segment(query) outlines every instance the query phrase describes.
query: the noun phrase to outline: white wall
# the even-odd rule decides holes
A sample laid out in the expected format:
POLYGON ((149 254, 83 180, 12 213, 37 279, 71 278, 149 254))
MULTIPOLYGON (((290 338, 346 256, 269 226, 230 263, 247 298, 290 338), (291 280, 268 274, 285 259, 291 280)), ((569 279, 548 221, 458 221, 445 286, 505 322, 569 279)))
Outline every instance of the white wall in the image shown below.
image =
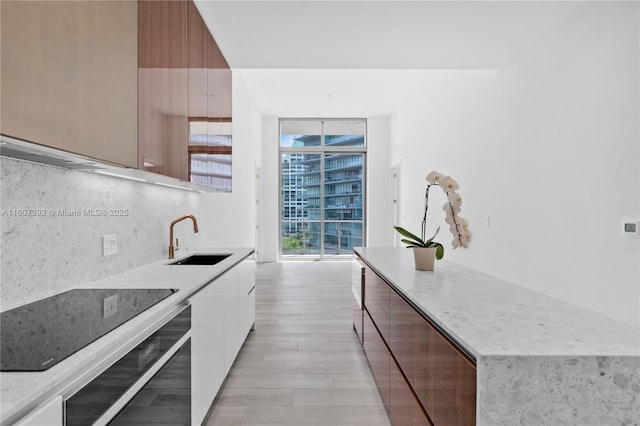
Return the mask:
MULTIPOLYGON (((447 249, 446 258, 636 325, 640 324, 640 239, 623 238, 621 231, 622 218, 640 218, 639 43, 638 2, 610 3, 586 3, 564 24, 549 33, 508 68, 492 73, 469 73, 454 84, 442 85, 437 97, 416 90, 416 97, 408 100, 392 121, 392 163, 402 162, 404 224, 418 231, 426 173, 434 169, 453 176, 460 184, 464 202, 461 215, 469 220, 474 239, 468 251, 447 249), (484 222, 490 217, 489 228, 484 222)), ((436 227, 432 220, 441 218, 442 196, 430 202, 430 228, 436 227)), ((450 236, 445 234, 441 239, 448 243, 450 236)))
POLYGON ((367 118, 367 130, 368 136, 367 143, 367 180, 366 184, 367 192, 367 220, 366 224, 367 236, 366 242, 367 246, 390 246, 392 243, 389 238, 391 234, 389 231, 390 227, 389 206, 391 202, 391 187, 389 158, 390 148, 390 116, 377 116, 367 118))
POLYGON ((242 74, 233 72, 233 138, 232 169, 232 193, 209 193, 201 194, 201 213, 204 225, 200 228, 202 244, 211 247, 256 247, 255 172, 256 166, 261 166, 262 156, 262 118, 248 89, 242 74))
POLYGON ((259 242, 259 251, 260 249, 263 257, 259 260, 267 262, 272 261, 276 261, 278 257, 279 219, 279 125, 277 117, 269 116, 264 116, 263 121, 263 198, 260 211, 262 220, 262 241, 259 242))

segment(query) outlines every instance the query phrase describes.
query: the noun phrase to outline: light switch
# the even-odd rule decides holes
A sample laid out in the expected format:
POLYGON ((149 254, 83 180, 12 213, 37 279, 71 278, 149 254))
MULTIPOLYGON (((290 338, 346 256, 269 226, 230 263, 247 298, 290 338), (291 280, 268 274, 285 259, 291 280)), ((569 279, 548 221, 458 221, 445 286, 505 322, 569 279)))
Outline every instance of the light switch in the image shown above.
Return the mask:
POLYGON ((118 299, 118 295, 116 294, 111 296, 104 298, 103 301, 103 318, 107 318, 116 314, 117 310, 118 299))
POLYGON ((106 235, 102 237, 103 239, 103 256, 107 256, 115 254, 117 254, 118 250, 117 243, 117 236, 115 235, 106 235))

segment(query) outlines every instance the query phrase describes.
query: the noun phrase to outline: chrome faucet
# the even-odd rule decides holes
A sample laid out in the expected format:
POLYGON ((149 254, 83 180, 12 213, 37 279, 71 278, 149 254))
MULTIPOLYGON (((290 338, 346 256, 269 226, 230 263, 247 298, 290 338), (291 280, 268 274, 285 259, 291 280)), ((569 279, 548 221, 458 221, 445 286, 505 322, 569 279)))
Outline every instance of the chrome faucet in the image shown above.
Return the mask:
MULTIPOLYGON (((198 227, 197 222, 195 216, 191 215, 186 215, 172 221, 170 225, 170 234, 169 239, 170 239, 168 259, 174 259, 175 255, 175 251, 176 249, 173 244, 173 228, 175 224, 179 222, 188 218, 192 219, 193 223, 193 229, 196 236, 198 235, 198 227)), ((176 241, 176 247, 177 245, 177 239, 176 241)))

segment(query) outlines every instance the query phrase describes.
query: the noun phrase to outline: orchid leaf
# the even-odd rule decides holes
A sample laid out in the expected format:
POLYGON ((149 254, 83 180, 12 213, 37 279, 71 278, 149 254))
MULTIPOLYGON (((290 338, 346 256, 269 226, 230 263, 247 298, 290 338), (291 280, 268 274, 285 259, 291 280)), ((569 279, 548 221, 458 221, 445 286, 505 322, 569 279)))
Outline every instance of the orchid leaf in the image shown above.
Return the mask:
POLYGON ((406 237, 414 241, 420 245, 424 245, 424 244, 423 240, 405 229, 399 226, 394 226, 394 228, 397 232, 406 237))
POLYGON ((440 260, 441 259, 443 258, 444 252, 444 247, 439 243, 432 243, 432 246, 435 246, 436 250, 436 259, 440 260))
POLYGON ((439 225, 435 232, 433 236, 429 239, 424 242, 426 244, 424 245, 429 245, 437 235, 439 233, 440 227, 439 225))
POLYGON ((405 239, 401 239, 401 242, 407 244, 407 248, 418 247, 424 247, 421 245, 414 241, 405 239))

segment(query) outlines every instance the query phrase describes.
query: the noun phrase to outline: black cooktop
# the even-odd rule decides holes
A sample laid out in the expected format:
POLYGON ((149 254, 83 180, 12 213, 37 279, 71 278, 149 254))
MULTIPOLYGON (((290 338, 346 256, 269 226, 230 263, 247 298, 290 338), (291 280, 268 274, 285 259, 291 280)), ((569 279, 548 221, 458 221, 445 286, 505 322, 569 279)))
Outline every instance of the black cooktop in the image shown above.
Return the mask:
POLYGON ((41 371, 46 370, 129 320, 177 291, 172 289, 75 289, 0 313, 0 371, 41 371))

